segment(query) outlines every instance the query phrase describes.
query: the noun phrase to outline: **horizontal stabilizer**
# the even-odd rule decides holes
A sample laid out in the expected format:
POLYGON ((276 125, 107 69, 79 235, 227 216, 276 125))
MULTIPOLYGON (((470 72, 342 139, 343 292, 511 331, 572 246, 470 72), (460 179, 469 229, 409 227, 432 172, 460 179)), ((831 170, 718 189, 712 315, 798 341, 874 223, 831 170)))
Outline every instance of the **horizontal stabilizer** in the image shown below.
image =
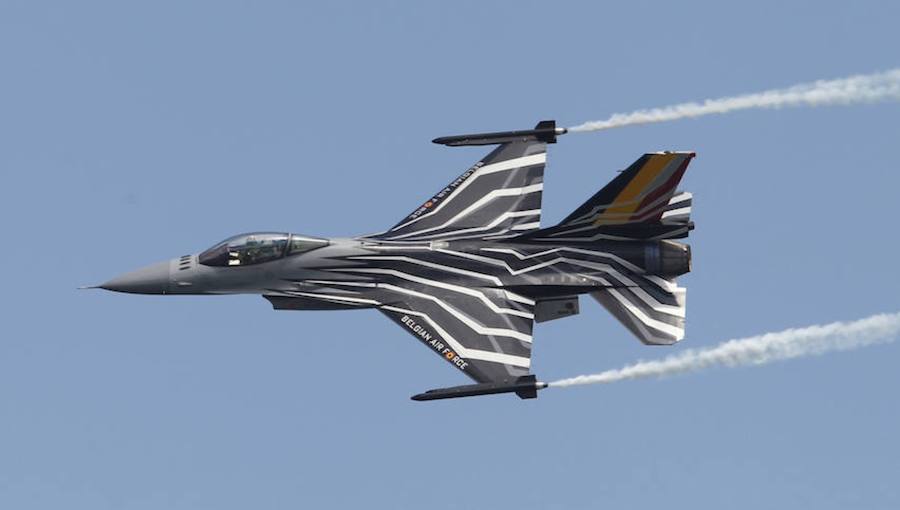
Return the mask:
POLYGON ((645 345, 670 345, 684 339, 685 330, 686 288, 677 286, 674 282, 655 277, 666 284, 668 288, 651 286, 643 287, 623 287, 604 289, 590 294, 645 345))
POLYGON ((677 194, 671 198, 661 214, 660 223, 667 225, 685 225, 690 223, 690 218, 692 202, 692 194, 688 192, 677 192, 677 194))

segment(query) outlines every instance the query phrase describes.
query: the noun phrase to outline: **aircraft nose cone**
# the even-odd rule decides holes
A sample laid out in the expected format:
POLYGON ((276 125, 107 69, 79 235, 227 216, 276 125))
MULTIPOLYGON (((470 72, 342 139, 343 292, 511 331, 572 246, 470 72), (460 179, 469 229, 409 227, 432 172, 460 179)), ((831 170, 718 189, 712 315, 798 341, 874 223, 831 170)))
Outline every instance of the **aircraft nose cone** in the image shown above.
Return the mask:
POLYGON ((170 274, 170 261, 165 261, 142 268, 119 276, 99 286, 100 288, 112 291, 142 294, 168 294, 170 274))

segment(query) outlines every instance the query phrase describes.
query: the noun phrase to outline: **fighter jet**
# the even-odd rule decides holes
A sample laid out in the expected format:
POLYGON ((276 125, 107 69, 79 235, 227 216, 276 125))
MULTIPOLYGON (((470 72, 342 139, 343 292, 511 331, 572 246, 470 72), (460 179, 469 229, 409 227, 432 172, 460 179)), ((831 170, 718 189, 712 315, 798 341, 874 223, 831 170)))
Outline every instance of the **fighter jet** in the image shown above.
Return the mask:
POLYGON ((185 255, 121 275, 98 287, 112 291, 143 294, 260 294, 277 310, 378 310, 439 357, 477 383, 432 390, 411 397, 416 401, 512 392, 524 399, 537 397, 537 391, 548 386, 530 373, 534 323, 566 318, 579 313, 579 295, 590 294, 645 345, 670 345, 684 338, 685 290, 675 279, 691 270, 691 247, 675 240, 687 237, 693 226, 690 217, 692 195, 675 190, 695 153, 689 152, 661 152, 644 154, 558 224, 541 229, 541 203, 548 144, 567 131, 551 121, 542 121, 532 130, 440 137, 433 142, 450 146, 489 145, 498 146, 388 230, 375 234, 343 238, 325 238, 281 232, 258 232, 233 236, 198 254, 185 255))

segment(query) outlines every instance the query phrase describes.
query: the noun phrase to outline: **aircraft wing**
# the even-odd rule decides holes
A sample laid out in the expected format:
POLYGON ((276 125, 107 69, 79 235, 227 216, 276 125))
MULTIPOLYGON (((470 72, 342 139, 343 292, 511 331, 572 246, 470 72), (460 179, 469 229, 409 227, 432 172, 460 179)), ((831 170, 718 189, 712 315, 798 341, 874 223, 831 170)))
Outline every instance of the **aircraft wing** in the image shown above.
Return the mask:
POLYGON ((503 143, 453 181, 426 200, 410 214, 388 231, 368 237, 389 241, 417 241, 514 236, 540 227, 543 176, 546 160, 546 142, 531 137, 503 143))
POLYGON ((459 286, 435 282, 415 282, 405 281, 401 284, 379 284, 379 289, 391 295, 382 295, 383 304, 377 308, 436 354, 479 383, 498 382, 511 382, 529 373, 531 355, 534 301, 500 289, 459 286))

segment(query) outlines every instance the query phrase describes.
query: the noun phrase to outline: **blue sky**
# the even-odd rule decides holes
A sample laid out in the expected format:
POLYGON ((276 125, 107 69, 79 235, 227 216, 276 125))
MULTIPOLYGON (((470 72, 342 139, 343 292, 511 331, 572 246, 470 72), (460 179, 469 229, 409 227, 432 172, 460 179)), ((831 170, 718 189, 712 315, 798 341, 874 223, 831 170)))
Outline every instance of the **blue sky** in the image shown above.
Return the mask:
MULTIPOLYGON (((479 148, 449 149, 428 143, 435 135, 522 128, 551 117, 568 126, 624 111, 898 67, 900 9, 894 2, 799 2, 557 3, 41 2, 7 1, 0 4, 0 207, 5 231, 0 364, 0 508, 170 509, 291 508, 485 508, 551 509, 697 507, 897 508, 900 504, 898 344, 755 368, 711 371, 672 379, 548 391, 533 402, 505 396, 426 404, 410 402, 409 394, 467 381, 376 312, 275 312, 259 296, 153 298, 74 290, 148 263, 202 250, 232 233, 277 229, 321 236, 354 235, 387 228, 482 155, 479 148)), ((581 316, 537 326, 533 368, 544 380, 565 377, 756 333, 900 310, 898 242, 898 103, 758 111, 566 137, 551 148, 544 197, 544 224, 556 222, 643 152, 670 149, 698 151, 683 186, 694 193, 693 271, 688 277, 688 336, 682 344, 661 350, 642 346, 595 303, 583 300, 581 316)))

